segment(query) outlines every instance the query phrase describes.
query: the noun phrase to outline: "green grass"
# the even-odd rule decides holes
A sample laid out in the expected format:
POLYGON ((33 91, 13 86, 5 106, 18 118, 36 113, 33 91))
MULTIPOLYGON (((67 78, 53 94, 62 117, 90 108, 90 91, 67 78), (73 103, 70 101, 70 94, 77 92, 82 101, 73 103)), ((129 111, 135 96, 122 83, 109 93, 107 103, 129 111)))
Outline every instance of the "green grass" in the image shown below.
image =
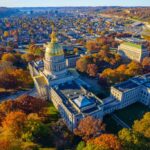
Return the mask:
POLYGON ((57 109, 56 109, 52 103, 49 103, 48 106, 47 110, 48 108, 48 112, 46 112, 50 115, 58 115, 59 113, 57 109))
POLYGON ((106 132, 108 133, 117 134, 118 132, 119 131, 123 128, 112 119, 111 115, 106 115, 104 118, 103 122, 105 123, 106 127, 106 132))
POLYGON ((125 42, 122 44, 133 47, 140 49, 141 49, 141 45, 140 45, 133 43, 129 42, 125 42))
POLYGON ((57 121, 58 120, 60 116, 58 111, 51 102, 48 102, 48 107, 45 108, 45 114, 51 117, 49 117, 50 121, 49 119, 50 123, 52 121, 57 121))
POLYGON ((140 119, 141 119, 146 112, 150 111, 150 109, 146 106, 140 103, 137 103, 133 104, 123 109, 116 111, 115 114, 123 121, 131 127, 133 124, 135 120, 140 119))

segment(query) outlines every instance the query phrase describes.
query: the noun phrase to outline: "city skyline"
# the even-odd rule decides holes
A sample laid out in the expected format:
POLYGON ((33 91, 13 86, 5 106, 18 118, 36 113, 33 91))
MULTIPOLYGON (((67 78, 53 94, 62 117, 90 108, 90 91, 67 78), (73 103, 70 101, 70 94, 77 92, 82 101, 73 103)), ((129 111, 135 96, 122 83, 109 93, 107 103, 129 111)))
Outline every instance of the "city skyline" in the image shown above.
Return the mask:
POLYGON ((35 0, 31 1, 27 0, 1 0, 0 3, 0 7, 56 7, 73 6, 150 6, 150 1, 148 0, 141 0, 143 1, 135 0, 125 0, 127 1, 121 0, 109 0, 105 1, 95 0, 91 1, 93 0, 88 1, 86 0, 78 0, 74 1, 62 0, 59 2, 54 1, 56 0, 35 0))

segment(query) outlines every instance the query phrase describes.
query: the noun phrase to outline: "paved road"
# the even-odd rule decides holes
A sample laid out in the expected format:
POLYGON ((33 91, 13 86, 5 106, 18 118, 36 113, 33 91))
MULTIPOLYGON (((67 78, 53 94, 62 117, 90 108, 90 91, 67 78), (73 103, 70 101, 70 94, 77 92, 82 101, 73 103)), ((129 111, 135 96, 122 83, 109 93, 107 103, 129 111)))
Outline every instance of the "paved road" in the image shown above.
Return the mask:
POLYGON ((5 101, 11 99, 13 100, 22 95, 27 94, 31 96, 37 96, 37 93, 35 88, 32 89, 28 91, 19 91, 12 95, 8 96, 4 98, 0 98, 0 101, 5 101))
POLYGON ((120 125, 125 128, 130 128, 130 126, 129 126, 118 117, 114 114, 112 114, 112 118, 120 125))

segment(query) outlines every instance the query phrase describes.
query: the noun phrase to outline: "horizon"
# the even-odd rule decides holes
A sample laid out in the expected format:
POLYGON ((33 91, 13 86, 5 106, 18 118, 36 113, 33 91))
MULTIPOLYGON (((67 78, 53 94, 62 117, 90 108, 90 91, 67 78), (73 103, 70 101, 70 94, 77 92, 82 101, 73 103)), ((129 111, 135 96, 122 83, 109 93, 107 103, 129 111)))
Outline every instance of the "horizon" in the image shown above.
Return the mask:
POLYGON ((105 1, 93 0, 88 1, 86 0, 78 0, 74 1, 62 0, 58 2, 57 2, 54 0, 48 1, 50 0, 38 0, 34 1, 24 0, 1 0, 0 3, 0 7, 7 7, 11 8, 22 7, 110 7, 114 6, 119 7, 149 7, 150 5, 150 1, 148 0, 138 1, 140 0, 125 0, 127 1, 121 0, 109 0, 105 1))

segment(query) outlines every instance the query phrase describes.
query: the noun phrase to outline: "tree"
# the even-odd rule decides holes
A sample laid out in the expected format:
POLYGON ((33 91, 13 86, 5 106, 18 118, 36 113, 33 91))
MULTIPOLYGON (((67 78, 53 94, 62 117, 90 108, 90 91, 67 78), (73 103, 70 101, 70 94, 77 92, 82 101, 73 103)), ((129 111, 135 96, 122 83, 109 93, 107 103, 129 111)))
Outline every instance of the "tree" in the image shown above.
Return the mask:
POLYGON ((145 72, 150 72, 150 57, 145 57, 142 62, 143 68, 147 71, 145 72))
POLYGON ((79 50, 78 48, 74 48, 74 53, 77 54, 78 54, 79 50))
POLYGON ((23 130, 22 137, 23 140, 28 141, 34 141, 39 142, 43 141, 43 139, 49 138, 49 132, 50 134, 48 127, 46 125, 39 121, 31 119, 30 119, 26 121, 25 126, 23 130))
POLYGON ((95 77, 96 76, 98 71, 98 67, 94 64, 88 64, 87 67, 87 72, 89 75, 90 76, 95 77))
POLYGON ((86 141, 87 140, 100 134, 105 130, 105 126, 102 122, 101 120, 93 118, 92 116, 88 116, 86 117, 80 121, 79 125, 78 126, 74 131, 75 134, 82 137, 82 139, 86 141))
POLYGON ((93 50, 98 50, 99 48, 96 43, 95 41, 89 40, 91 41, 87 41, 86 44, 87 51, 89 51, 89 52, 93 50))
POLYGON ((81 141, 77 146, 76 150, 83 150, 83 149, 86 145, 87 144, 83 141, 81 141))
POLYGON ((20 141, 12 139, 7 140, 9 139, 2 139, 1 137, 0 142, 0 150, 22 150, 21 147, 20 141))
POLYGON ((145 138, 140 134, 139 133, 132 130, 133 129, 127 129, 126 128, 122 129, 120 132, 119 130, 118 136, 121 141, 122 145, 123 145, 123 149, 128 150, 128 149, 137 150, 143 150, 148 149, 148 148, 150 145, 147 144, 149 143, 147 143, 145 138))
POLYGON ((16 78, 14 78, 14 76, 10 73, 10 69, 8 73, 7 71, 0 72, 0 88, 9 89, 16 89, 18 87, 19 83, 18 83, 16 78))
POLYGON ((81 58, 77 60, 76 65, 77 70, 83 73, 84 72, 86 72, 87 68, 88 62, 86 58, 81 58))
POLYGON ((90 143, 97 146, 101 148, 105 148, 103 147, 113 150, 121 150, 121 144, 117 136, 116 136, 112 134, 104 134, 100 135, 100 136, 95 138, 88 141, 88 143, 90 143))
POLYGON ((142 65, 140 63, 133 61, 127 65, 128 68, 125 73, 130 76, 133 77, 131 76, 135 76, 141 74, 143 70, 142 69, 142 65))
POLYGON ((7 115, 2 123, 2 126, 4 134, 9 137, 9 136, 12 137, 17 138, 21 137, 23 130, 25 126, 26 116, 27 118, 26 114, 20 111, 15 111, 17 112, 11 112, 7 115))
POLYGON ((40 113, 44 107, 45 107, 47 103, 46 101, 39 98, 34 97, 27 95, 23 95, 19 97, 16 99, 17 107, 17 109, 21 110, 27 114, 32 113, 36 113, 40 114, 40 113))
POLYGON ((36 57, 32 54, 30 53, 26 53, 22 55, 21 58, 27 62, 33 61, 35 58, 36 57))
POLYGON ((4 61, 6 62, 0 61, 0 72, 6 71, 7 72, 11 70, 12 72, 15 68, 11 62, 4 61))
POLYGON ((104 45, 100 48, 103 50, 108 51, 109 50, 109 46, 108 45, 104 45))
POLYGON ((33 81, 29 73, 30 72, 22 69, 16 69, 11 73, 14 77, 14 79, 16 79, 19 86, 25 88, 31 88, 33 84, 33 81))
POLYGON ((16 59, 14 55, 10 53, 5 53, 7 54, 3 54, 2 57, 2 61, 7 61, 13 63, 17 62, 16 61, 16 59))
POLYGON ((100 146, 89 143, 88 144, 87 142, 86 147, 85 147, 81 150, 111 150, 106 146, 108 145, 102 145, 100 146))
POLYGON ((110 68, 108 68, 104 70, 100 75, 100 80, 102 78, 106 78, 107 79, 107 83, 112 84, 116 83, 118 80, 118 72, 117 72, 114 70, 110 68))
POLYGON ((3 36, 6 37, 10 36, 9 35, 9 32, 8 31, 4 31, 4 32, 3 36))
POLYGON ((98 53, 100 57, 104 59, 104 58, 108 56, 108 52, 104 50, 100 50, 100 52, 98 53))
POLYGON ((137 120, 135 121, 133 126, 133 130, 142 134, 147 138, 150 138, 150 112, 148 112, 148 114, 147 112, 141 120, 137 120))

